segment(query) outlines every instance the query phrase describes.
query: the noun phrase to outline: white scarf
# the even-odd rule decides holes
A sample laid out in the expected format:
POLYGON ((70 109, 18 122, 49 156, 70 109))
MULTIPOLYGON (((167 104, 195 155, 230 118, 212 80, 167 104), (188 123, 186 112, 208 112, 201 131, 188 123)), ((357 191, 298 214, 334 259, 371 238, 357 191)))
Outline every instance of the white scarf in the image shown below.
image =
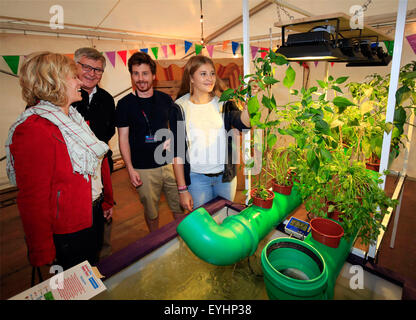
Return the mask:
POLYGON ((38 104, 25 110, 18 118, 14 124, 10 127, 7 141, 5 146, 7 161, 6 168, 9 179, 12 184, 16 186, 16 181, 13 156, 10 152, 10 147, 15 129, 29 117, 33 115, 37 115, 50 121, 58 127, 62 134, 66 144, 68 152, 72 165, 73 171, 83 175, 88 182, 88 175, 94 175, 98 164, 109 149, 108 145, 97 139, 86 122, 76 109, 70 105, 68 115, 63 112, 61 108, 47 101, 41 100, 38 104))

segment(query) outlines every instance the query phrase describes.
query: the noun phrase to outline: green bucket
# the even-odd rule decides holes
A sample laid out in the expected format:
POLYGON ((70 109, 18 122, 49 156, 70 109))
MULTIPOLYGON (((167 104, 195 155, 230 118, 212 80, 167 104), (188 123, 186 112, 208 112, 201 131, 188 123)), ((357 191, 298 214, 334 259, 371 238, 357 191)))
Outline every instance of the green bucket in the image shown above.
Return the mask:
POLYGON ((271 241, 262 249, 261 261, 266 289, 269 298, 273 300, 315 300, 326 299, 326 293, 328 278, 328 273, 326 265, 322 256, 314 247, 302 241, 292 238, 279 238, 271 241))

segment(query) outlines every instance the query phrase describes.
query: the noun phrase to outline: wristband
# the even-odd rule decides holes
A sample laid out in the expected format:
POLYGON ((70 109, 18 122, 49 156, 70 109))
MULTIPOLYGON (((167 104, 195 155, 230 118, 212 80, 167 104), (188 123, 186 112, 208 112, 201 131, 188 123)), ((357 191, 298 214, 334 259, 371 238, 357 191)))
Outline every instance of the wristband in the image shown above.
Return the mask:
POLYGON ((188 189, 186 185, 184 186, 178 186, 178 191, 184 191, 188 189))

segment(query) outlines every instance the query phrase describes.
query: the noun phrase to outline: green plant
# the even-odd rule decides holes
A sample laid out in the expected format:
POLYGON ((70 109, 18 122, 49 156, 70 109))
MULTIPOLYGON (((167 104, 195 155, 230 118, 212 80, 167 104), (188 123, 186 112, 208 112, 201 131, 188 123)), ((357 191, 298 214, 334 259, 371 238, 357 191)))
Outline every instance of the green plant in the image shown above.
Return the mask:
MULTIPOLYGON (((261 172, 257 176, 256 187, 257 191, 257 195, 263 199, 267 193, 266 189, 268 185, 268 175, 267 175, 269 163, 268 156, 276 143, 277 137, 274 132, 276 126, 280 123, 279 119, 271 119, 277 106, 276 101, 271 88, 280 81, 275 78, 275 72, 274 67, 285 65, 289 62, 283 56, 275 54, 271 49, 263 58, 258 58, 253 61, 255 69, 253 74, 246 75, 244 79, 240 79, 240 86, 236 89, 229 89, 223 92, 220 101, 233 100, 240 104, 242 103, 247 104, 248 111, 250 115, 251 127, 255 129, 260 129, 262 133, 260 137, 260 141, 254 141, 259 138, 258 131, 255 130, 254 137, 251 143, 253 148, 262 155, 262 161, 261 172), (252 88, 255 84, 259 89, 256 95, 252 96, 252 88), (257 100, 260 94, 262 94, 261 101, 257 100)), ((295 80, 295 72, 290 65, 286 71, 283 83, 286 86, 292 86, 295 80)), ((249 168, 254 166, 254 161, 245 165, 249 168)))
POLYGON ((357 131, 355 139, 357 159, 363 160, 368 159, 372 160, 381 158, 381 150, 384 132, 388 133, 392 132, 391 143, 391 147, 389 157, 389 163, 399 155, 401 147, 408 138, 404 133, 404 124, 414 125, 407 122, 411 112, 415 112, 416 94, 416 61, 412 61, 401 68, 399 76, 399 87, 395 95, 396 101, 394 118, 392 123, 385 123, 390 81, 390 75, 382 76, 378 74, 373 74, 367 77, 368 80, 362 83, 358 82, 352 82, 347 85, 359 112, 361 118, 353 120, 358 120, 357 131))
POLYGON ((327 81, 318 81, 321 92, 315 87, 298 91, 292 89, 292 94, 298 97, 299 101, 292 102, 279 108, 282 122, 286 124, 279 129, 279 134, 292 136, 296 142, 296 171, 299 182, 299 191, 304 201, 306 210, 316 216, 327 217, 329 213, 337 210, 341 212, 342 224, 346 237, 354 237, 358 235, 365 244, 376 238, 382 225, 381 218, 388 213, 387 208, 395 204, 378 186, 378 177, 371 177, 369 172, 359 160, 354 156, 353 149, 362 144, 363 134, 355 135, 354 131, 359 127, 363 114, 354 102, 338 94, 343 92, 337 85, 346 82, 347 76, 336 79, 329 77, 327 81), (330 89, 337 93, 334 98, 328 99, 330 89), (349 150, 344 148, 347 141, 349 150))
POLYGON ((269 156, 268 162, 269 164, 269 172, 267 172, 274 180, 276 184, 283 186, 289 186, 293 185, 293 183, 290 169, 295 165, 296 154, 291 146, 287 147, 276 148, 271 151, 268 156, 269 156))

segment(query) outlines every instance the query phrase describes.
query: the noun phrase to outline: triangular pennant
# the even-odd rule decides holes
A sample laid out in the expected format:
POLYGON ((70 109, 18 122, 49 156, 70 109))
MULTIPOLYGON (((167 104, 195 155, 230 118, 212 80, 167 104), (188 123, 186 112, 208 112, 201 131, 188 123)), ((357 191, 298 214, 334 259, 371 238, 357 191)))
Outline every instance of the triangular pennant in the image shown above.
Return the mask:
POLYGON ((331 67, 335 66, 334 65, 334 62, 331 62, 331 67))
POLYGON ((185 47, 185 54, 186 54, 192 45, 192 42, 186 41, 186 40, 184 41, 185 47))
POLYGON ((195 51, 196 55, 199 55, 201 53, 203 46, 199 44, 195 44, 195 51))
POLYGON ((151 49, 154 56, 157 61, 158 58, 158 47, 152 47, 151 49))
POLYGON ((164 58, 168 58, 167 47, 166 45, 162 45, 161 47, 164 55, 164 58))
POLYGON ((63 54, 72 60, 74 60, 74 53, 70 53, 66 54, 63 54))
POLYGON ((142 52, 147 53, 148 53, 148 48, 143 48, 139 50, 142 52))
POLYGON ((114 68, 115 66, 115 51, 108 51, 110 52, 106 52, 106 54, 108 58, 113 66, 114 68))
POLYGON ((405 37, 408 41, 410 45, 415 53, 416 55, 416 34, 411 35, 405 37))
POLYGON ((264 51, 262 52, 261 53, 261 58, 264 59, 264 58, 267 54, 269 50, 269 48, 263 48, 263 47, 260 49, 264 51))
POLYGON ((236 51, 239 45, 239 43, 237 42, 232 41, 232 49, 234 56, 236 53, 236 51))
POLYGON ((387 51, 390 56, 393 56, 394 45, 394 41, 384 41, 387 51))
POLYGON ((121 58, 125 66, 126 66, 127 58, 127 50, 123 50, 121 51, 117 51, 118 54, 121 58))
POLYGON ((17 75, 18 69, 19 64, 20 56, 3 56, 3 58, 8 65, 11 70, 12 70, 13 74, 17 75))
POLYGON ((251 46, 251 51, 252 59, 254 59, 259 49, 259 48, 255 46, 251 46))
POLYGON ((231 40, 225 40, 224 42, 223 40, 223 45, 222 49, 224 52, 227 48, 230 41, 231 40))
POLYGON ((169 45, 169 46, 175 56, 176 54, 176 45, 174 44, 173 44, 169 45))
POLYGON ((129 50, 129 52, 130 56, 139 51, 137 50, 139 49, 132 49, 134 50, 129 50))
POLYGON ((320 61, 314 61, 315 68, 316 66, 317 68, 317 66, 319 62, 320 61))
POLYGON ((212 58, 213 53, 214 45, 207 45, 206 48, 208 52, 210 57, 212 58))
POLYGON ((240 45, 240 50, 242 57, 244 54, 244 47, 242 42, 240 45))

